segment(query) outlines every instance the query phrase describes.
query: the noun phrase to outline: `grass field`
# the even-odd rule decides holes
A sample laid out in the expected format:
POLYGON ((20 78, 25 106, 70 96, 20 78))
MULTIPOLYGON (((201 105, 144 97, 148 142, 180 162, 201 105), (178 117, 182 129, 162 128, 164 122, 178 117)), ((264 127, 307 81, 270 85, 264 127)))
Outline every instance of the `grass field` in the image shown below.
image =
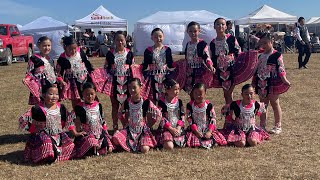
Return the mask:
MULTIPOLYGON (((251 148, 217 147, 211 150, 183 148, 177 149, 172 152, 153 151, 148 154, 116 153, 98 157, 91 157, 80 160, 74 160, 46 165, 32 165, 24 163, 22 154, 28 134, 18 131, 18 117, 29 108, 27 104, 29 92, 22 83, 27 63, 16 63, 9 66, 0 66, 0 91, 1 95, 0 106, 0 179, 133 179, 320 179, 320 127, 319 121, 320 117, 320 54, 312 54, 308 69, 297 70, 297 54, 284 54, 284 60, 287 71, 287 76, 292 85, 288 92, 280 96, 281 107, 283 111, 282 134, 271 136, 271 140, 259 146, 251 148)), ((223 105, 223 94, 221 89, 210 89, 207 94, 207 99, 214 103, 218 119, 218 128, 222 127, 223 123, 220 114, 220 110, 223 105)), ((99 98, 102 103, 107 119, 107 123, 111 128, 111 110, 109 98, 99 93, 99 98)), ((95 67, 100 67, 104 62, 104 58, 90 58, 95 67)), ((267 129, 272 127, 274 119, 270 108, 267 129)), ((240 98, 240 85, 235 88, 235 99, 240 98)), ((188 100, 185 93, 181 92, 180 97, 186 104, 188 100)), ((65 103, 70 109, 70 102, 65 103)), ((138 56, 137 61, 142 59, 138 56)), ((181 58, 177 56, 175 59, 181 58)))

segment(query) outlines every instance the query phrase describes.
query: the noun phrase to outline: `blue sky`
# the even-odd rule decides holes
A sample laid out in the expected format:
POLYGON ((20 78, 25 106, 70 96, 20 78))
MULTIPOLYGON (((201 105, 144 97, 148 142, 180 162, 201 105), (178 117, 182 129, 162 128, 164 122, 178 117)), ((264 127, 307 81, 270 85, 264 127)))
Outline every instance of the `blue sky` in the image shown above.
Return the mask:
POLYGON ((160 1, 150 0, 41 0, 1 0, 1 6, 0 15, 1 19, 0 23, 8 23, 25 25, 37 18, 45 15, 69 24, 73 24, 75 20, 85 17, 101 5, 120 18, 127 19, 129 24, 129 32, 133 32, 133 26, 135 22, 158 11, 196 10, 206 10, 232 19, 236 19, 244 16, 255 10, 261 6, 266 4, 274 8, 285 12, 292 15, 303 16, 307 19, 313 16, 320 16, 320 0, 240 0, 236 1, 232 0, 191 0, 158 0, 160 1))

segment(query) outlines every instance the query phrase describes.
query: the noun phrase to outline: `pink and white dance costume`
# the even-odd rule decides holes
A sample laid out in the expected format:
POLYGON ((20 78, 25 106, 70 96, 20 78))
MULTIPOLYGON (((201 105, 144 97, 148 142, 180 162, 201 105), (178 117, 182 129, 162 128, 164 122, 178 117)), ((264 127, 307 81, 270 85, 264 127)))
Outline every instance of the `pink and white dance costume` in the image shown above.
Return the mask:
POLYGON ((40 103, 40 98, 41 94, 42 86, 48 84, 52 84, 56 83, 56 75, 54 69, 54 64, 53 60, 48 57, 42 57, 38 54, 34 54, 30 59, 28 63, 28 66, 25 78, 23 80, 24 84, 27 86, 30 91, 29 101, 29 105, 34 105, 40 103))
POLYGON ((102 109, 102 105, 99 102, 95 101, 91 104, 87 104, 82 102, 75 106, 75 112, 76 116, 80 119, 81 125, 81 130, 87 133, 85 136, 76 137, 74 142, 76 147, 77 153, 76 157, 80 158, 86 155, 91 155, 95 153, 101 155, 105 154, 108 148, 113 148, 111 141, 111 137, 108 133, 107 128, 102 109), (93 151, 93 147, 97 147, 97 153, 93 151))
POLYGON ((142 99, 138 102, 133 102, 129 97, 124 103, 121 108, 121 112, 119 112, 119 118, 122 122, 124 126, 124 129, 117 131, 113 136, 113 140, 118 142, 123 150, 130 152, 135 152, 139 151, 141 146, 148 146, 151 148, 156 147, 157 143, 155 139, 150 130, 150 127, 146 124, 151 124, 147 120, 147 113, 152 113, 152 121, 156 122, 155 121, 161 118, 161 111, 149 100, 144 100, 142 99))
POLYGON ((118 100, 118 101, 121 105, 127 98, 129 94, 127 88, 128 84, 127 83, 132 75, 130 68, 130 67, 134 62, 134 58, 133 54, 129 49, 125 48, 125 52, 121 54, 115 52, 113 49, 109 51, 106 55, 106 67, 105 67, 107 71, 111 77, 112 81, 111 82, 110 79, 106 79, 110 81, 108 82, 112 87, 111 96, 118 100))
POLYGON ((163 98, 163 93, 164 87, 163 82, 167 77, 170 72, 169 69, 173 68, 173 64, 172 53, 170 47, 166 46, 163 46, 161 50, 154 49, 153 47, 149 47, 145 50, 144 55, 144 60, 142 64, 142 71, 144 75, 144 78, 150 81, 147 84, 149 91, 148 98, 150 98, 155 102, 157 102, 162 96, 163 98))
POLYGON ((228 143, 232 143, 240 141, 245 141, 246 143, 248 139, 256 140, 258 144, 265 140, 269 139, 269 134, 262 129, 256 126, 255 120, 256 116, 260 116, 264 111, 265 113, 265 108, 264 103, 260 103, 254 100, 251 101, 249 105, 244 106, 241 100, 236 100, 238 101, 234 101, 229 105, 224 106, 222 112, 226 117, 224 127, 221 131, 227 140, 228 143), (230 111, 234 112, 236 119, 234 120, 230 111))
POLYGON ((181 99, 175 98, 170 102, 167 102, 167 100, 163 98, 158 101, 158 106, 161 110, 162 114, 162 120, 159 125, 158 131, 160 132, 159 137, 159 144, 162 145, 167 141, 173 141, 176 146, 180 147, 184 147, 185 145, 185 135, 184 124, 184 120, 182 117, 185 115, 184 110, 183 104, 181 99), (177 126, 181 126, 180 136, 176 136, 172 135, 168 129, 170 127, 177 128, 177 126))
POLYGON ((91 64, 88 60, 86 55, 78 46, 77 50, 77 54, 72 57, 68 57, 65 53, 65 52, 61 54, 57 61, 56 69, 58 78, 62 78, 66 83, 66 87, 64 87, 62 96, 60 96, 60 99, 63 99, 76 100, 80 102, 82 94, 82 92, 81 88, 83 83, 92 81, 89 75, 93 69, 92 65, 91 64))
MULTIPOLYGON (((211 61, 209 52, 207 44, 204 40, 199 40, 197 41, 199 42, 195 43, 188 42, 185 49, 185 57, 187 65, 186 70, 186 77, 185 83, 183 88, 188 94, 192 91, 192 86, 197 83, 205 83, 205 81, 212 81, 213 76, 212 75, 208 76, 204 76, 206 71, 208 68, 208 66, 212 65, 212 61, 211 61)), ((181 73, 185 73, 185 72, 181 72, 181 73)))
POLYGON ((206 101, 198 105, 195 105, 194 101, 190 101, 187 105, 187 113, 189 125, 187 134, 186 139, 187 137, 187 142, 186 142, 188 147, 197 147, 210 148, 216 144, 221 145, 226 145, 227 143, 224 137, 220 132, 216 130, 216 116, 213 105, 208 101, 206 101), (199 131, 201 133, 205 136, 205 134, 210 130, 212 131, 212 135, 208 140, 204 137, 202 138, 198 138, 194 133, 195 131, 199 131))
POLYGON ((30 138, 27 140, 26 145, 24 152, 24 159, 35 163, 44 162, 48 162, 68 160, 72 158, 75 154, 74 143, 63 130, 64 127, 68 127, 72 124, 68 117, 68 112, 64 105, 58 103, 56 109, 52 110, 47 108, 41 104, 34 106, 28 111, 19 118, 19 125, 20 129, 29 131, 31 134, 30 138))
POLYGON ((264 98, 268 96, 270 94, 275 94, 273 95, 281 94, 285 92, 289 89, 289 86, 283 83, 281 79, 281 76, 285 76, 286 75, 285 66, 284 68, 283 58, 281 54, 275 50, 273 50, 271 54, 266 54, 264 53, 259 56, 259 59, 256 71, 253 78, 253 82, 252 83, 255 88, 256 93, 260 96, 264 98))
POLYGON ((230 88, 234 83, 234 73, 233 68, 235 61, 235 57, 236 59, 241 51, 241 49, 235 37, 229 34, 226 34, 224 39, 222 40, 213 39, 210 44, 210 48, 212 57, 211 56, 213 64, 216 69, 216 74, 222 88, 228 91, 230 88))

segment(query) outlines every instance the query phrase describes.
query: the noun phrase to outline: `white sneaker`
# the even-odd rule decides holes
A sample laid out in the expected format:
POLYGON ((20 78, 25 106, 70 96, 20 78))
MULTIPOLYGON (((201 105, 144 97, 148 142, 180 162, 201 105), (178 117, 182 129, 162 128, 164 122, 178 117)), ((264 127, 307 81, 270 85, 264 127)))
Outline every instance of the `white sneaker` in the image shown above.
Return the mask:
POLYGON ((270 131, 271 134, 280 134, 282 131, 281 127, 273 127, 270 131))

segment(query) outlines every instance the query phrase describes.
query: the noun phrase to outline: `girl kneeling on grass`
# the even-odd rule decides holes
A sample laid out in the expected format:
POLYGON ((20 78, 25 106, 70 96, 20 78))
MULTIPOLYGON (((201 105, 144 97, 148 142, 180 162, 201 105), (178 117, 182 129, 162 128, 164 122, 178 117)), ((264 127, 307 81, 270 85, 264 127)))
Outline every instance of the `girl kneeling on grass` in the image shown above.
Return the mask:
POLYGON ((127 99, 122 106, 119 111, 119 118, 122 123, 124 127, 121 131, 116 131, 112 139, 114 145, 126 151, 131 152, 135 152, 140 151, 143 153, 147 153, 151 148, 155 147, 157 143, 155 139, 150 130, 150 127, 152 127, 157 119, 161 118, 161 112, 149 99, 143 100, 140 94, 142 85, 140 79, 133 78, 128 81, 128 89, 131 97, 127 99), (149 117, 150 113, 152 114, 152 117, 149 117))
POLYGON ((111 141, 111 136, 108 134, 106 122, 105 122, 101 104, 95 100, 96 98, 96 93, 94 85, 88 82, 83 85, 82 90, 82 95, 84 102, 78 103, 75 107, 75 112, 76 116, 75 123, 77 130, 81 129, 84 133, 80 136, 74 135, 76 136, 75 140, 75 144, 77 152, 77 156, 76 157, 80 158, 86 155, 102 155, 107 152, 105 151, 112 152, 113 148, 111 141))
MULTIPOLYGON (((28 130, 31 134, 30 138, 27 141, 26 146, 24 152, 24 157, 26 161, 30 161, 34 163, 45 162, 50 162, 67 160, 71 159, 74 155, 74 144, 68 136, 63 130, 64 126, 68 126, 72 123, 67 122, 68 116, 69 113, 64 105, 58 102, 59 98, 58 88, 57 88, 56 84, 48 84, 42 87, 42 103, 34 106, 28 111, 20 117, 19 121, 21 129, 28 130)), ((68 130, 73 130, 70 126, 68 130)))
POLYGON ((230 105, 224 106, 222 112, 226 117, 226 121, 224 125, 222 132, 225 136, 228 142, 229 143, 234 145, 238 147, 243 147, 247 145, 252 146, 259 144, 264 140, 269 140, 269 135, 263 129, 256 126, 255 121, 256 116, 262 115, 260 114, 266 111, 263 103, 260 103, 254 100, 254 90, 252 84, 247 84, 242 87, 242 100, 233 101, 230 105), (234 112, 235 118, 232 117, 234 112))
POLYGON ((165 97, 160 99, 158 102, 158 107, 161 108, 163 118, 159 125, 158 129, 160 132, 159 142, 163 147, 164 149, 171 150, 175 147, 173 146, 184 147, 185 143, 184 120, 184 109, 183 105, 182 100, 177 97, 180 91, 180 87, 178 83, 172 79, 166 79, 164 81, 165 93, 165 97))
POLYGON ((213 105, 207 100, 205 100, 206 90, 205 85, 201 83, 198 83, 193 86, 193 88, 191 92, 193 101, 192 99, 187 105, 187 109, 186 112, 189 124, 187 136, 187 147, 199 147, 210 148, 216 144, 219 145, 226 145, 227 143, 224 137, 221 133, 217 131, 216 126, 216 116, 213 105))

